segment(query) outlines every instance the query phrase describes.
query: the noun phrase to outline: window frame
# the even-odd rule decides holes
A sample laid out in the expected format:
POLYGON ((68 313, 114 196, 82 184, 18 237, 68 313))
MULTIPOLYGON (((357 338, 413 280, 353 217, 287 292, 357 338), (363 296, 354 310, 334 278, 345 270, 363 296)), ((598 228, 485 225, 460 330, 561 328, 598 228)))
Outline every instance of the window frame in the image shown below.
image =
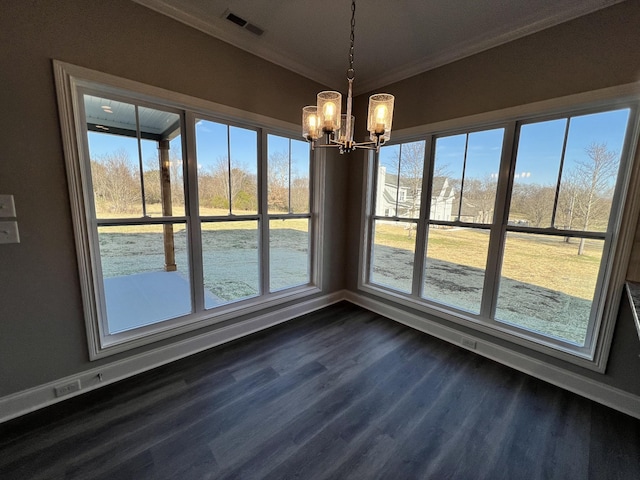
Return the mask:
MULTIPOLYGON (((313 260, 312 252, 314 251, 313 245, 317 243, 312 232, 313 209, 312 209, 314 194, 314 182, 310 182, 309 187, 308 212, 297 213, 292 211, 291 202, 291 140, 301 141, 291 136, 286 136, 289 140, 288 179, 288 192, 289 198, 288 203, 289 211, 285 213, 282 212, 274 213, 269 212, 267 195, 268 189, 268 173, 266 173, 260 177, 265 192, 264 217, 269 226, 263 230, 262 242, 266 247, 264 252, 265 258, 264 267, 266 271, 263 277, 264 287, 264 291, 274 295, 291 288, 300 288, 301 284, 272 290, 270 283, 271 278, 269 274, 271 269, 270 256, 270 243, 271 239, 270 234, 270 225, 272 220, 277 220, 308 219, 309 240, 308 245, 309 253, 307 266, 310 280, 312 283, 317 266, 313 260)), ((262 145, 263 157, 267 163, 260 166, 263 170, 268 171, 268 135, 283 136, 271 131, 263 130, 262 135, 262 145)), ((312 171, 313 153, 309 158, 309 173, 313 177, 312 171)))
MULTIPOLYGON (((310 193, 309 214, 309 243, 310 281, 306 284, 272 292, 268 291, 268 244, 264 245, 264 237, 269 235, 269 222, 266 206, 266 189, 264 168, 266 149, 264 140, 269 133, 297 140, 299 127, 290 123, 96 71, 54 60, 53 62, 65 159, 90 360, 98 359, 263 310, 321 293, 322 277, 322 251, 320 243, 323 230, 322 199, 325 157, 310 151, 309 188, 310 193), (192 304, 191 314, 114 334, 107 334, 103 285, 100 267, 100 253, 97 244, 97 222, 93 215, 93 193, 82 98, 85 91, 179 113, 182 127, 183 174, 185 186, 185 216, 121 219, 109 223, 137 225, 152 224, 187 224, 192 304), (195 118, 203 118, 229 125, 257 131, 258 214, 245 216, 258 220, 260 279, 261 292, 257 296, 230 302, 208 310, 204 309, 204 295, 202 273, 201 217, 198 208, 198 195, 195 126, 195 118)), ((229 215, 230 220, 239 220, 238 216, 229 215)))
POLYGON ((359 259, 358 290, 387 300, 524 347, 599 372, 605 371, 628 261, 640 206, 638 179, 640 179, 640 161, 636 161, 639 130, 640 82, 631 84, 506 109, 412 128, 397 132, 389 145, 426 140, 430 156, 425 163, 424 178, 431 179, 437 137, 497 128, 505 128, 493 224, 488 224, 491 237, 485 272, 485 288, 491 288, 491 293, 483 292, 483 305, 479 315, 427 300, 421 297, 426 241, 426 228, 429 224, 431 182, 425 179, 418 229, 418 235, 414 261, 414 289, 409 295, 370 282, 371 256, 373 245, 372 226, 375 218, 375 189, 377 166, 377 156, 373 154, 366 155, 363 189, 365 196, 361 212, 361 235, 364 240, 359 259), (620 171, 607 234, 610 247, 603 255, 594 301, 598 301, 596 320, 591 320, 584 348, 577 347, 537 333, 514 328, 492 319, 486 312, 494 312, 502 258, 513 175, 515 167, 518 125, 522 124, 616 109, 629 108, 628 130, 621 153, 620 171), (485 305, 484 297, 492 299, 491 305, 485 305), (499 241, 493 239, 497 235, 503 239, 499 241))

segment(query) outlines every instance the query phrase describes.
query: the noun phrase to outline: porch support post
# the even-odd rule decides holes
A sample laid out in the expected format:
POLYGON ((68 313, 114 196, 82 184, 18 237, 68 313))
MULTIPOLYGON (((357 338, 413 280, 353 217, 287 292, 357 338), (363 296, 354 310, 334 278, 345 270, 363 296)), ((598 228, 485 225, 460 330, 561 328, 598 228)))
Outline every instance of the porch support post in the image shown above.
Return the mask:
MULTIPOLYGON (((160 171, 161 192, 162 204, 162 216, 172 216, 172 210, 171 185, 169 152, 170 146, 168 140, 159 140, 158 144, 160 171)), ((177 271, 175 260, 174 237, 172 224, 164 224, 163 227, 165 265, 165 271, 177 271)))

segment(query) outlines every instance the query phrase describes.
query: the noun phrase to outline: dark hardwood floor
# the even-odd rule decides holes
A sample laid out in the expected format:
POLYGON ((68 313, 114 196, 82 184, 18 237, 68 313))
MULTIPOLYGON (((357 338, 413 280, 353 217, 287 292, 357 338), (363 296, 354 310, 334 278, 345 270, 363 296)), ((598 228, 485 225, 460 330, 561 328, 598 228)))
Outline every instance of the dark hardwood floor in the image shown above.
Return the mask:
POLYGON ((640 421, 346 303, 339 304, 301 318, 0 425, 0 479, 462 479, 640 479, 640 421))

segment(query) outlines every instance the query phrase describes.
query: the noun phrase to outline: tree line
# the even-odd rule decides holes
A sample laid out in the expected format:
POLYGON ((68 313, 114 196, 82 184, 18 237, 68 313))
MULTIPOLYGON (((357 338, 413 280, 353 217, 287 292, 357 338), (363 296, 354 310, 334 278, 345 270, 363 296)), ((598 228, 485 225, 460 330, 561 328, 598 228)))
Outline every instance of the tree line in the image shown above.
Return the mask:
MULTIPOLYGON (((142 209, 142 199, 147 205, 160 204, 162 200, 162 191, 158 159, 149 159, 143 166, 142 175, 138 163, 132 160, 126 150, 121 150, 98 156, 91 160, 91 172, 95 202, 97 211, 118 214, 139 213, 142 209)), ((228 210, 232 206, 234 212, 243 211, 249 213, 258 212, 258 175, 232 161, 230 169, 227 157, 220 157, 211 164, 198 169, 198 196, 201 207, 228 210)), ((270 212, 309 212, 309 181, 308 174, 301 176, 293 168, 289 182, 289 166, 288 155, 282 152, 276 152, 271 154, 268 160, 268 204, 270 212)), ((170 153, 171 200, 173 205, 184 207, 185 201, 182 162, 177 155, 170 153)))
MULTIPOLYGON (((606 144, 593 142, 585 148, 583 158, 575 161, 573 167, 563 172, 556 206, 555 227, 559 229, 585 231, 604 231, 607 227, 619 162, 619 154, 608 149, 606 144)), ((458 212, 462 212, 460 220, 478 223, 492 223, 497 187, 497 175, 488 175, 483 178, 465 178, 463 186, 460 179, 451 175, 446 164, 436 162, 437 168, 432 177, 446 179, 455 196, 450 220, 458 219, 458 212)), ((514 182, 511 194, 510 219, 523 225, 543 228, 551 226, 553 208, 556 201, 557 186, 532 183, 514 182)), ((400 213, 415 218, 420 207, 424 156, 424 145, 421 141, 403 145, 402 158, 398 154, 392 163, 400 174, 400 184, 408 190, 406 199, 399 207, 405 211, 400 213)), ((584 252, 584 239, 580 239, 578 255, 584 252)), ((439 193, 434 191, 433 197, 439 193)))

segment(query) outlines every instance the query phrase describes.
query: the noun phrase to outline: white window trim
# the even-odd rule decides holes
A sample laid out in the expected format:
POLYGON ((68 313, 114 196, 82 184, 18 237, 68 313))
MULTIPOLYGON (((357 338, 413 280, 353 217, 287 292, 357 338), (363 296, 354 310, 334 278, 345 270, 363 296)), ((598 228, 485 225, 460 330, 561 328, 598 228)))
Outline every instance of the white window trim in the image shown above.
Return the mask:
MULTIPOLYGON (((123 95, 152 103, 161 103, 167 107, 187 111, 187 115, 200 115, 226 122, 256 127, 267 133, 295 138, 300 130, 297 125, 201 99, 66 63, 54 60, 53 65, 58 100, 62 139, 66 165, 82 297, 90 360, 102 358, 208 326, 233 320, 237 318, 321 293, 322 279, 322 247, 321 243, 324 227, 324 216, 322 212, 325 177, 325 155, 316 153, 311 158, 310 172, 311 176, 310 253, 310 283, 272 293, 265 292, 260 296, 150 325, 112 335, 105 335, 99 323, 96 294, 100 295, 102 282, 94 268, 91 251, 92 227, 89 223, 91 218, 91 200, 86 197, 92 193, 83 189, 83 180, 88 174, 84 160, 84 131, 74 112, 78 111, 77 89, 98 87, 106 94, 123 95)), ((188 152, 187 161, 192 161, 194 152, 188 152)), ((185 135, 189 135, 189 125, 185 125, 185 135)), ((264 219, 268 222, 269 216, 264 211, 264 219)))
MULTIPOLYGON (((611 253, 612 259, 603 283, 606 293, 602 302, 600 320, 596 326, 595 339, 587 348, 581 350, 563 346, 540 335, 506 328, 496 322, 481 321, 471 314, 421 299, 413 298, 370 283, 368 279, 371 241, 370 220, 373 210, 371 190, 374 183, 375 156, 365 151, 365 163, 360 227, 362 242, 359 254, 358 289, 374 296, 489 335, 579 366, 601 373, 605 373, 632 247, 640 208, 640 151, 637 147, 640 134, 640 122, 637 118, 628 134, 630 139, 626 153, 629 159, 625 181, 620 190, 622 211, 617 218, 611 253)), ((393 143, 404 143, 424 139, 429 136, 456 131, 469 131, 500 126, 523 118, 544 117, 556 114, 565 114, 580 108, 589 108, 627 106, 629 102, 640 102, 640 82, 628 84, 519 106, 406 129, 395 132, 393 143)))

